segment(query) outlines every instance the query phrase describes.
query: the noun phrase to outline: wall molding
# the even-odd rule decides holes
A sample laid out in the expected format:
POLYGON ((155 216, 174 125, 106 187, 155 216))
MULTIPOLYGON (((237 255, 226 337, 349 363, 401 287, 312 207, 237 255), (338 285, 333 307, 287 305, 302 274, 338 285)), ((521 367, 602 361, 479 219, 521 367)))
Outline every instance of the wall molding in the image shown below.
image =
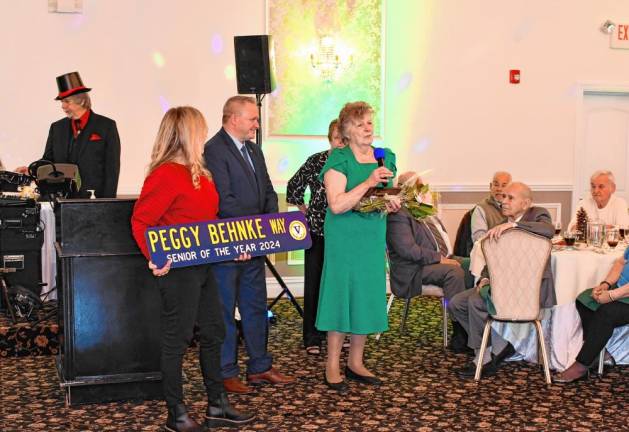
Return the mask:
MULTIPOLYGON (((438 192, 488 192, 489 189, 488 184, 476 185, 447 185, 431 184, 432 189, 438 192)), ((563 184, 528 184, 532 191, 566 192, 572 192, 574 188, 573 185, 563 184)))

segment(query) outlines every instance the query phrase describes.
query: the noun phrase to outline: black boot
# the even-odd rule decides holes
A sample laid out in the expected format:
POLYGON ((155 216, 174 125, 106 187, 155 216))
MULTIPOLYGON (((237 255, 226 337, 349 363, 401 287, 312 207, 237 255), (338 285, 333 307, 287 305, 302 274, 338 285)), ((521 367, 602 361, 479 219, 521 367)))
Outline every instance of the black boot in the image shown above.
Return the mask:
POLYGON ((207 408, 205 425, 209 428, 216 427, 228 427, 239 426, 248 423, 254 419, 254 414, 248 413, 241 413, 231 406, 226 393, 222 393, 220 396, 208 400, 208 408, 207 408))
POLYGON ((468 335, 464 328, 461 324, 456 321, 452 321, 453 327, 453 333, 449 343, 448 348, 455 353, 468 353, 473 352, 467 345, 468 339, 468 335))
POLYGON ((184 404, 178 404, 173 406, 168 406, 168 415, 165 427, 165 430, 171 432, 204 432, 205 428, 200 425, 188 415, 184 404))

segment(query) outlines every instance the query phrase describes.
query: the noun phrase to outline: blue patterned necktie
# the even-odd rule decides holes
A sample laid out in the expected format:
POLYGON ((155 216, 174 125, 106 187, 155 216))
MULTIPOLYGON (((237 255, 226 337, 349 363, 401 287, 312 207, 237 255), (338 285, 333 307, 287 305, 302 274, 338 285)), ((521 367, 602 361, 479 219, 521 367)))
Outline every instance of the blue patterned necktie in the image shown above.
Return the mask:
POLYGON ((255 169, 249 155, 245 144, 243 142, 243 144, 240 149, 244 159, 245 159, 253 171, 254 173, 255 171, 255 169))

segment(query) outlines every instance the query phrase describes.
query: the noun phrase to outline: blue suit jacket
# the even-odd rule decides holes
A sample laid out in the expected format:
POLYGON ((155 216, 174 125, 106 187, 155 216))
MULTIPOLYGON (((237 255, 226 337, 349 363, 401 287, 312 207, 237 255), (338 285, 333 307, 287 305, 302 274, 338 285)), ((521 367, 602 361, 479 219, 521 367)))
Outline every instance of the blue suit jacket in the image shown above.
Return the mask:
POLYGON ((250 172, 250 168, 226 131, 222 129, 205 144, 204 156, 207 167, 211 173, 219 195, 219 218, 226 218, 268 213, 276 213, 278 209, 278 198, 269 176, 261 148, 256 144, 250 141, 245 142, 250 157, 255 168, 255 180, 250 172))

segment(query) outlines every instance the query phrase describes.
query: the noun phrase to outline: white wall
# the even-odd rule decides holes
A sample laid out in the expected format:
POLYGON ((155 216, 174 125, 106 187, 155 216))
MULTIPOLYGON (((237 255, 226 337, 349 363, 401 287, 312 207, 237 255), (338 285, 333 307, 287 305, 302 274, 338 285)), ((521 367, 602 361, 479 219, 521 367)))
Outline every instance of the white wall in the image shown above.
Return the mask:
POLYGON ((41 157, 51 122, 63 117, 59 103, 53 100, 57 93, 55 76, 78 69, 86 86, 94 88, 91 93, 94 111, 117 120, 122 144, 122 163, 118 194, 139 193, 153 141, 163 112, 160 95, 172 106, 186 104, 198 107, 206 115, 212 134, 220 125, 220 114, 224 100, 236 93, 235 79, 225 79, 224 68, 234 63, 233 36, 239 34, 263 34, 265 27, 265 7, 262 1, 233 0, 227 1, 185 0, 84 0, 84 14, 49 14, 46 0, 0 0, 0 53, 2 60, 0 79, 3 88, 0 107, 0 157, 7 168, 26 164, 41 157), (223 51, 216 55, 212 48, 212 35, 222 35, 223 51), (163 55, 164 67, 157 67, 152 54, 157 51, 163 55))
MULTIPOLYGON (((404 56, 422 56, 413 71, 413 82, 405 96, 395 99, 389 92, 388 107, 403 105, 412 111, 407 118, 401 111, 386 120, 387 137, 409 142, 407 153, 398 152, 399 165, 405 168, 433 169, 430 182, 442 185, 486 185, 496 168, 510 170, 516 178, 538 185, 571 185, 573 181, 573 163, 576 128, 577 84, 595 82, 627 85, 629 81, 629 51, 609 49, 609 37, 599 31, 600 25, 608 18, 614 21, 629 22, 629 3, 621 0, 598 0, 594 1, 548 0, 522 1, 508 0, 422 2, 424 12, 431 16, 428 29, 412 25, 413 18, 402 14, 387 17, 388 33, 402 27, 408 42, 404 56), (508 84, 508 69, 521 69, 521 85, 508 84)), ((387 69, 389 88, 396 86, 404 71, 403 66, 387 69)), ((395 65, 396 48, 388 45, 388 62, 395 65)))
MULTIPOLYGON (((578 83, 601 83, 629 85, 629 51, 608 49, 608 38, 597 29, 605 19, 629 22, 629 7, 625 0, 534 0, 528 1, 502 0, 407 0, 411 10, 421 13, 430 23, 404 11, 401 0, 388 0, 386 18, 386 89, 385 141, 397 151, 400 169, 434 169, 430 182, 443 185, 485 185, 495 168, 509 169, 515 177, 539 185, 572 185, 576 119, 576 87, 578 83), (522 84, 515 86, 507 83, 509 68, 522 70, 522 84), (403 92, 398 84, 406 73, 413 77, 403 92), (480 158, 484 164, 474 166, 471 158, 480 158)), ((8 168, 28 163, 42 155, 49 124, 62 116, 56 96, 55 76, 78 69, 87 86, 93 87, 94 110, 117 120, 123 147, 119 194, 138 193, 162 111, 161 95, 171 105, 189 104, 200 108, 207 118, 212 132, 219 125, 222 102, 237 91, 235 80, 225 78, 225 68, 234 63, 232 35, 265 33, 265 3, 261 0, 210 1, 206 0, 84 0, 84 15, 48 14, 45 0, 0 0, 0 82, 3 87, 0 106, 0 156, 8 168), (216 55, 212 49, 212 36, 221 36, 224 50, 216 55), (158 50, 166 63, 158 68, 152 56, 158 50)))

